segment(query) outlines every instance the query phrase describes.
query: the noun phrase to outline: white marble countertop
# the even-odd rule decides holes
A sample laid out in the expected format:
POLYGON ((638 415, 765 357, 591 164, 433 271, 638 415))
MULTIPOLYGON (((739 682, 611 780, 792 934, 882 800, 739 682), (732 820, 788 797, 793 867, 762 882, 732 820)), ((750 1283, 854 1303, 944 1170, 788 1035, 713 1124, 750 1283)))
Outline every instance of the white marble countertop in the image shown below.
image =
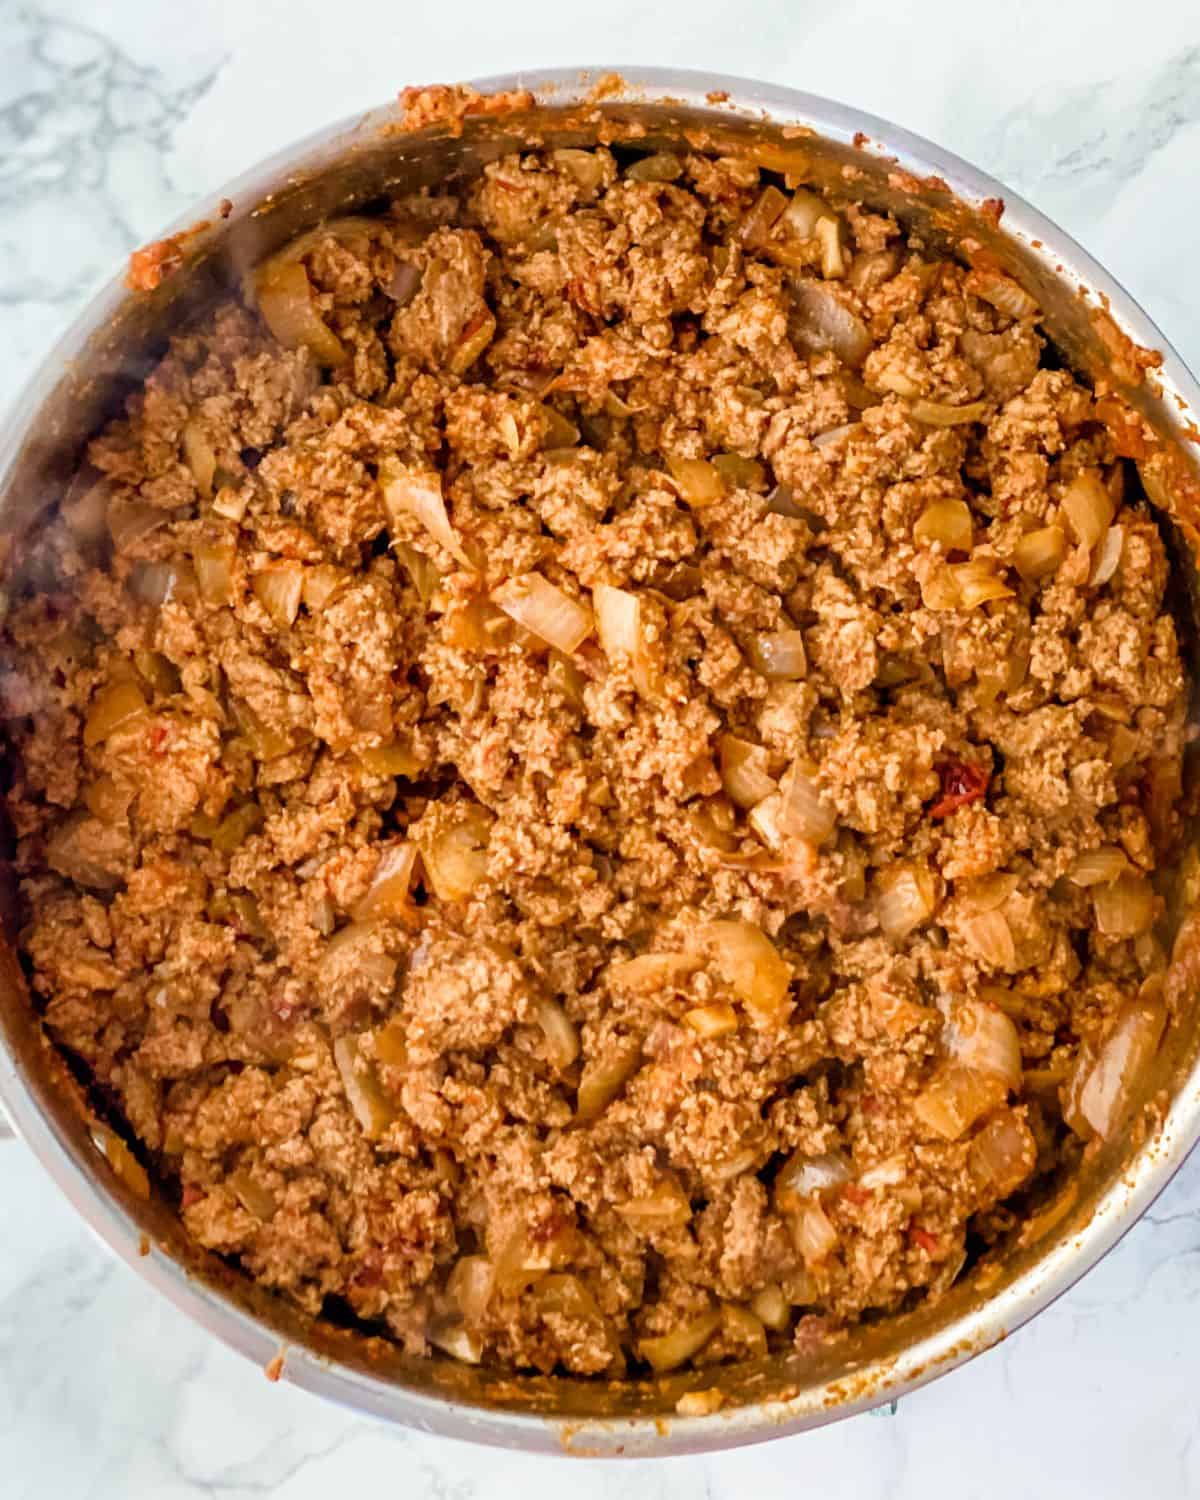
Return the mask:
MULTIPOLYGON (((1000 176, 1079 237, 1144 304, 1195 368, 1200 368, 1200 298, 1193 295, 1200 239, 1195 183, 1200 140, 1200 45, 1194 0, 1010 0, 999 8, 945 0, 687 0, 615 0, 587 9, 552 0, 466 1, 454 9, 396 0, 50 0, 46 5, 0 1, 0 408, 13 396, 52 339, 129 250, 253 161, 324 122, 386 98, 402 84, 561 64, 661 62, 765 78, 847 100, 933 138, 1000 176)), ((494 1453, 389 1429, 322 1404, 219 1349, 95 1244, 22 1146, 0 1141, 0 1491, 9 1500, 178 1500, 215 1496, 316 1500, 359 1490, 464 1500, 551 1496, 564 1481, 581 1500, 621 1493, 784 1496, 802 1486, 825 1500, 985 1500, 1015 1494, 1068 1500, 1183 1499, 1200 1493, 1200 1160, 1193 1161, 1129 1238, 1071 1294, 995 1352, 902 1402, 899 1409, 739 1453, 651 1464, 583 1464, 494 1453)))

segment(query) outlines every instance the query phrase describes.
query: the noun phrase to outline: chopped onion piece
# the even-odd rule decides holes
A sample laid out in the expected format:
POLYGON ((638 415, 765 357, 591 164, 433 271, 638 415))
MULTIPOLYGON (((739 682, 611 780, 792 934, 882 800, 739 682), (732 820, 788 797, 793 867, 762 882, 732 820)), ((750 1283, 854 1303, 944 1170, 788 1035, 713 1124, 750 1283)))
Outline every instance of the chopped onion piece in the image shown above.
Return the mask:
POLYGON ((973 519, 969 506, 959 498, 934 501, 922 513, 914 525, 914 540, 920 545, 940 544, 945 551, 971 551, 974 532, 973 519))
POLYGON ((842 250, 840 228, 837 220, 829 216, 822 216, 816 224, 814 234, 820 250, 822 275, 826 280, 840 278, 845 275, 845 262, 842 250))
POLYGON ((492 601, 511 619, 551 646, 569 656, 574 653, 593 628, 593 616, 588 608, 537 573, 532 572, 509 580, 491 592, 492 601))
POLYGON ((1012 597, 1014 592, 996 571, 998 565, 994 559, 981 559, 952 565, 948 567, 957 589, 961 608, 971 609, 991 600, 1012 597))
POLYGON ((721 500, 727 491, 721 472, 712 462, 702 459, 672 456, 667 459, 668 468, 679 489, 684 500, 692 507, 701 509, 721 500))
POLYGON ((640 1339, 637 1346, 639 1354, 657 1373, 665 1373, 683 1364, 700 1352, 721 1325, 722 1315, 718 1309, 689 1320, 665 1335, 640 1339))
POLYGON ((967 1161, 968 1170, 979 1188, 990 1198, 997 1201, 1009 1196, 1030 1176, 1036 1163, 1037 1150, 1032 1134, 1019 1115, 1005 1108, 989 1118, 970 1144, 967 1161))
POLYGON ((201 541, 194 551, 194 563, 200 597, 205 603, 217 606, 230 605, 233 601, 233 570, 237 544, 231 540, 218 541, 201 541))
POLYGON ((1001 1076, 990 1073, 977 1073, 951 1061, 939 1068, 927 1086, 914 1101, 913 1112, 924 1125, 945 1140, 957 1140, 980 1118, 1006 1102, 1007 1088, 1001 1076))
POLYGON ((726 793, 735 805, 744 809, 751 809, 777 789, 777 782, 768 774, 769 755, 765 748, 726 733, 719 741, 719 759, 721 780, 726 793))
POLYGON ((702 961, 696 954, 670 953, 648 953, 612 963, 606 971, 607 982, 635 994, 651 994, 664 989, 679 989, 702 965, 702 961))
POLYGON ((635 686, 642 695, 653 699, 659 690, 659 674, 649 655, 643 629, 643 613, 640 598, 634 592, 599 583, 593 590, 593 604, 597 634, 604 653, 611 663, 628 662, 635 686))
POLYGON ((812 191, 801 187, 794 190, 790 201, 781 216, 780 222, 796 239, 807 240, 815 236, 818 223, 823 218, 833 218, 830 208, 820 196, 812 191))
POLYGON ((493 1293, 495 1282, 495 1269, 488 1257, 481 1255, 468 1255, 458 1258, 446 1282, 447 1295, 467 1322, 478 1323, 485 1315, 493 1293))
POLYGON ((108 528, 115 550, 119 553, 127 550, 140 540, 166 523, 170 518, 170 513, 158 507, 147 505, 141 502, 114 497, 110 502, 107 515, 108 528))
POLYGON ((398 543, 393 546, 395 554, 408 573, 422 603, 428 605, 433 598, 441 581, 440 575, 431 559, 415 548, 403 543, 398 543))
POLYGON ((790 1325, 791 1311, 787 1298, 778 1283, 772 1282, 760 1289, 751 1300, 750 1306, 756 1317, 768 1328, 776 1332, 783 1332, 790 1325))
POLYGON ((190 565, 183 560, 172 562, 143 561, 134 562, 129 581, 130 592, 143 603, 159 607, 178 597, 187 585, 191 571, 190 565))
POLYGON ((836 826, 836 811, 823 799, 815 782, 801 767, 799 762, 794 762, 780 788, 783 798, 779 814, 779 828, 785 836, 798 837, 812 844, 820 844, 830 837, 836 826))
POLYGON ((1069 873, 1070 880, 1076 885, 1086 887, 1110 883, 1131 869, 1129 862, 1123 850, 1114 846, 1102 846, 1096 849, 1082 852, 1076 859, 1069 873))
POLYGON ((1146 878, 1138 874, 1125 873, 1117 876, 1110 884, 1094 886, 1092 896, 1097 925, 1101 933, 1112 939, 1125 939, 1137 937, 1152 927, 1155 915, 1155 895, 1153 887, 1146 878))
POLYGON ((857 422, 848 422, 828 429, 818 434, 812 438, 812 446, 816 449, 821 449, 832 446, 843 438, 859 429, 862 423, 857 422))
POLYGON ((580 435, 579 428, 555 408, 544 403, 540 408, 543 421, 543 434, 541 444, 542 449, 570 448, 578 442, 580 435))
POLYGON ((481 1363, 484 1346, 479 1336, 470 1331, 457 1320, 442 1318, 433 1320, 428 1333, 429 1342, 460 1363, 476 1365, 481 1363))
POLYGON ((1062 497, 1062 508, 1078 540, 1090 549, 1101 542, 1113 521, 1114 505, 1108 490, 1095 472, 1086 469, 1077 474, 1071 481, 1062 497))
POLYGON ((1138 1086, 1157 1050, 1167 1021, 1166 1010, 1161 1001, 1149 995, 1142 995, 1133 1000, 1121 1013, 1111 1033, 1102 1046, 1097 1059, 1079 1093, 1078 1104, 1080 1113, 1094 1132, 1104 1140, 1112 1139, 1130 1111, 1138 1086))
POLYGON ((646 1228, 664 1228, 686 1224, 692 1216, 690 1201, 677 1184, 664 1182, 647 1195, 614 1206, 616 1213, 636 1226, 646 1228))
POLYGON ((918 397, 910 400, 909 413, 914 419, 924 425, 939 427, 951 427, 981 421, 989 406, 986 401, 977 401, 957 406, 918 397))
POLYGON ((781 854, 788 841, 780 823, 784 802, 783 793, 775 790, 750 810, 748 821, 755 834, 771 850, 781 854))
POLYGON ((347 349, 324 321, 317 308, 311 283, 304 265, 297 260, 283 263, 273 259, 258 269, 254 276, 255 299, 270 332, 284 347, 295 350, 305 348, 323 365, 339 365, 347 359, 347 349))
POLYGON ((766 485, 767 473, 763 464, 756 459, 747 458, 735 453, 717 453, 710 462, 728 488, 756 490, 766 485))
POLYGON ((772 185, 768 185, 763 190, 738 229, 738 236, 744 244, 754 247, 761 246, 772 228, 788 206, 788 200, 780 190, 772 185))
POLYGON ((484 807, 469 803, 458 810, 458 821, 418 840, 426 879, 439 901, 454 902, 468 900, 486 875, 488 864, 487 844, 490 837, 492 818, 484 807))
POLYGON ((384 917, 407 917, 414 909, 409 898, 418 851, 414 843, 403 841, 386 846, 382 851, 369 887, 351 912, 355 921, 384 917))
POLYGON ((273 621, 282 628, 290 627, 294 622, 299 609, 304 581, 304 567, 296 562, 283 561, 266 565, 253 575, 251 582, 254 593, 273 621))
POLYGON ((486 309, 469 321, 458 342, 447 359, 447 369, 453 374, 464 375, 492 342, 497 326, 496 319, 490 311, 486 309))
POLYGON ((803 632, 797 629, 788 629, 780 631, 759 633, 750 638, 749 646, 751 658, 756 669, 769 680, 798 681, 807 675, 807 662, 803 632))
POLYGON ((1116 525, 1109 527, 1097 551, 1096 560, 1088 583, 1093 587, 1100 587, 1109 582, 1114 575, 1121 560, 1124 543, 1124 527, 1116 525))
POLYGON ((967 1001, 957 1007, 945 1029, 947 1052, 956 1062, 975 1072, 998 1076, 1010 1090, 1019 1090, 1022 1076, 1022 1062, 1019 1036, 1012 1020, 1000 1009, 979 1001, 967 1001))
POLYGON ((831 350, 848 365, 856 368, 862 364, 871 347, 871 337, 866 325, 834 292, 822 282, 806 278, 794 278, 792 284, 793 299, 797 313, 795 331, 797 340, 803 348, 816 353, 831 350))
POLYGON ((767 1337, 763 1323, 755 1313, 746 1308, 725 1302, 722 1306, 722 1315, 726 1336, 746 1347, 751 1358, 766 1356, 767 1351, 767 1337))
POLYGON ((89 709, 83 732, 84 745, 90 747, 105 741, 119 729, 126 726, 147 712, 147 706, 143 693, 133 680, 126 678, 110 683, 96 694, 89 709))
POLYGON ((356 1035, 345 1034, 339 1037, 333 1042, 333 1055, 350 1108, 368 1140, 377 1140, 396 1118, 396 1108, 380 1084, 369 1062, 360 1055, 359 1040, 356 1035))
POLYGON ((305 569, 303 577, 302 598, 304 605, 311 611, 317 612, 324 609, 332 598, 347 580, 347 572, 331 564, 319 564, 305 569))
POLYGON ((891 864, 881 870, 874 883, 874 897, 876 913, 884 934, 894 941, 901 941, 930 918, 936 908, 937 894, 935 878, 925 862, 905 861, 891 864))
POLYGON ((394 523, 402 516, 413 516, 438 543, 469 570, 476 571, 475 567, 453 528, 449 519, 442 491, 442 478, 435 470, 415 468, 390 457, 380 461, 378 481, 385 506, 394 523))
POLYGON ((255 1180, 247 1170, 239 1169, 230 1173, 226 1181, 245 1210, 261 1221, 270 1221, 278 1211, 278 1204, 274 1194, 266 1187, 255 1180))
POLYGON ((1006 971, 1012 970, 1016 964, 1015 944, 1007 918, 1001 910, 995 909, 966 915, 959 921, 959 930, 964 940, 975 955, 990 967, 1006 971))
POLYGON ((140 1199, 148 1201, 151 1196, 151 1186, 148 1174, 124 1140, 107 1127, 97 1124, 92 1128, 91 1138, 98 1151, 103 1155, 114 1174, 130 1192, 140 1199))
POLYGON ((792 1154, 779 1172, 774 1185, 774 1196, 777 1207, 782 1211, 789 1211, 799 1208, 803 1200, 839 1188, 849 1181, 852 1175, 849 1161, 841 1151, 836 1150, 814 1156, 798 1151, 792 1154))
POLYGON ((861 1173, 858 1178, 858 1186, 872 1191, 878 1188, 896 1186, 905 1181, 909 1171, 907 1157, 904 1152, 884 1159, 861 1173))
POLYGON ((408 1065, 408 1050, 406 1030, 403 1019, 396 1017, 376 1031, 373 1038, 375 1057, 379 1062, 391 1067, 403 1067, 408 1065))
POLYGON ((695 949, 705 954, 721 976, 747 1008, 757 1022, 767 1024, 782 1020, 790 1009, 788 994, 792 976, 790 967, 780 956, 769 938, 756 926, 744 920, 725 920, 700 924, 688 934, 695 949))
POLYGON ((1037 581, 1054 573, 1060 565, 1066 553, 1066 536, 1059 526, 1048 526, 1029 533, 1020 539, 1014 547, 1012 561, 1019 575, 1027 581, 1037 581))
POLYGON ((537 1004, 537 1018, 547 1044, 547 1052, 554 1067, 561 1071, 569 1068, 579 1055, 581 1047, 578 1031, 559 1002, 548 998, 541 998, 537 1004))
POLYGON ((627 169, 625 173, 626 180, 636 182, 661 183, 674 181, 682 174, 683 166, 679 156, 671 152, 659 152, 635 160, 627 169))
POLYGON ((810 1198, 801 1202, 794 1212, 790 1214, 794 1242, 806 1265, 810 1267, 818 1265, 827 1259, 838 1244, 838 1233, 816 1198, 810 1198))
POLYGON ((196 418, 191 418, 184 425, 181 436, 185 461, 192 473, 201 496, 205 499, 211 499, 213 492, 213 482, 217 466, 216 456, 202 425, 196 418))
POLYGON ((1035 318, 1041 310, 1035 298, 1010 276, 992 269, 977 269, 970 272, 964 281, 964 289, 986 301, 1010 317, 1018 320, 1035 318))
POLYGON ((732 1005, 724 1003, 716 1003, 693 1008, 683 1015, 683 1023, 703 1038, 710 1039, 722 1036, 737 1030, 739 1025, 738 1015, 732 1005))
POLYGON ((622 1090, 641 1064, 641 1044, 635 1037, 621 1038, 604 1058, 585 1063, 577 1092, 576 1109, 576 1122, 587 1124, 598 1118, 622 1090))

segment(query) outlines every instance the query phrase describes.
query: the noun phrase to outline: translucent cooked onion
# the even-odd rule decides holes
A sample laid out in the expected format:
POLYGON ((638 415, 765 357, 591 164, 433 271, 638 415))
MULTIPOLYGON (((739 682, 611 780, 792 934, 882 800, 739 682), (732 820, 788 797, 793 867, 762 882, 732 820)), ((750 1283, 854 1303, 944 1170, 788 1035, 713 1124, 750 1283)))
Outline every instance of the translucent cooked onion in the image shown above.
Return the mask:
POLYGON ((258 269, 254 277, 254 299, 271 333, 285 348, 296 350, 306 348, 322 365, 339 365, 347 359, 347 349, 324 321, 317 308, 313 289, 304 265, 297 260, 281 263, 274 259, 258 269))
POLYGON ((922 425, 946 428, 981 421, 988 409, 987 401, 977 401, 957 406, 917 397, 909 401, 909 414, 922 425))
POLYGON ((537 1018, 545 1039, 548 1053, 552 1065, 561 1071, 570 1067, 580 1054, 581 1045, 578 1031, 559 1002, 549 998, 541 998, 537 1004, 537 1018))
POLYGON ((873 893, 876 913, 883 933, 894 941, 901 941, 929 919, 936 907, 936 881, 925 862, 904 861, 885 866, 875 879, 873 893))
POLYGON ((588 608, 537 573, 533 572, 509 580, 492 591, 491 599, 507 616, 549 645, 569 656, 574 653, 593 628, 593 615, 588 608))
POLYGON ((769 755, 765 748, 726 733, 718 742, 719 765, 722 784, 726 793, 735 805, 744 809, 751 809, 777 789, 777 783, 768 773, 769 755))
POLYGON ((301 601, 305 571, 303 565, 294 562, 283 561, 266 565, 253 575, 251 583, 255 595, 275 624, 287 629, 294 623, 301 601))
POLYGON ((776 791, 767 796, 750 810, 748 820, 750 826, 756 835, 767 848, 778 853, 783 851, 788 841, 780 822, 784 801, 782 792, 776 791))
POLYGON ((105 1158, 114 1174, 132 1194, 142 1200, 148 1200, 151 1196, 151 1186, 148 1174, 123 1139, 107 1127, 97 1124, 91 1129, 91 1138, 96 1148, 105 1158))
POLYGON ((676 483, 682 497, 690 506, 701 509, 713 504, 726 494, 726 486, 720 470, 708 460, 676 456, 672 456, 667 459, 668 470, 676 483))
POLYGON ((447 369, 453 374, 464 375, 489 346, 495 334, 497 324, 494 315, 486 309, 469 321, 458 342, 447 358, 447 369))
POLYGON ((396 1118, 396 1108, 380 1084, 369 1061, 360 1055, 359 1040, 356 1035, 345 1034, 333 1042, 333 1054, 349 1107, 367 1139, 376 1141, 396 1118))
POLYGON ((609 984, 633 994, 649 994, 681 987, 703 965, 700 957, 695 954, 673 953, 649 953, 611 963, 605 973, 609 984))
POLYGON ((1111 883, 1130 869, 1129 861, 1123 850, 1113 846, 1102 846, 1096 849, 1082 852, 1076 859, 1069 873, 1070 880, 1076 885, 1086 887, 1111 883))
POLYGON ((837 220, 830 216, 824 216, 817 221, 814 233, 819 249, 821 273, 826 280, 842 278, 845 274, 846 266, 842 249, 840 228, 837 220))
POLYGON ((693 1008, 686 1012, 682 1022, 704 1039, 712 1039, 728 1034, 738 1029, 739 1023, 737 1014, 733 1006, 725 1003, 716 1003, 693 1008))
POLYGON ((1112 939, 1134 938, 1148 931, 1153 925, 1155 913, 1155 893, 1152 885, 1144 876, 1124 872, 1106 885, 1094 886, 1092 897, 1097 925, 1101 933, 1112 939))
POLYGON ((813 1267, 827 1260, 838 1244, 838 1234, 817 1198, 810 1198, 801 1202, 794 1212, 789 1214, 794 1242, 807 1267, 813 1267))
POLYGON ((636 1038, 626 1037, 612 1042, 604 1057, 586 1062, 581 1075, 576 1102, 576 1121, 585 1125, 598 1118, 623 1089, 626 1083, 641 1065, 641 1044, 636 1038))
POLYGON ((141 560, 135 562, 130 572, 129 583, 130 593, 142 603, 159 608, 186 591, 192 576, 190 566, 184 559, 171 562, 157 562, 141 560))
POLYGON ((948 499, 932 502, 922 513, 914 525, 914 539, 918 545, 940 544, 945 551, 971 551, 974 533, 973 518, 969 507, 963 500, 948 499))
POLYGON ((1071 481, 1062 497, 1062 509, 1077 539, 1089 549, 1097 546, 1103 539, 1113 521, 1114 505, 1108 490, 1095 472, 1086 470, 1076 475, 1071 481))
POLYGON ((1014 593, 997 571, 999 565, 994 559, 981 559, 950 565, 948 570, 952 575, 959 598, 959 608, 971 609, 991 600, 1012 597, 1014 593))
POLYGON ((1139 1086, 1157 1050, 1166 1025, 1167 1013, 1161 1001, 1150 994, 1134 999, 1121 1013, 1111 1033, 1101 1047, 1097 1059, 1078 1095, 1079 1112, 1095 1134, 1105 1140, 1113 1138, 1129 1113, 1139 1086))
POLYGON ((721 1327, 722 1313, 717 1309, 689 1320, 665 1335, 640 1339, 637 1346, 640 1355, 657 1373, 664 1373, 680 1366, 696 1355, 721 1327))
POLYGON ((1022 1062, 1019 1036, 1012 1020, 1002 1010, 979 1001, 967 1001, 958 1006, 945 1029, 945 1041, 948 1055, 963 1066, 977 1073, 995 1075, 1010 1089, 1019 1090, 1022 1076, 1022 1062))
POLYGON ((114 496, 109 503, 107 515, 107 526, 115 549, 119 554, 132 547, 135 543, 165 524, 171 515, 161 508, 114 496))
POLYGON ((319 564, 305 569, 303 575, 302 598, 304 604, 310 611, 317 612, 323 610, 346 581, 348 576, 346 571, 331 564, 319 564))
POLYGON ((717 471, 725 485, 730 489, 745 489, 754 490, 762 488, 767 483, 767 473, 763 464, 757 460, 734 453, 717 453, 711 461, 713 468, 717 471))
POLYGON ((783 1332, 790 1325, 791 1309, 783 1290, 777 1282, 772 1282, 760 1289, 751 1299, 750 1306, 756 1317, 768 1328, 776 1332, 783 1332))
POLYGON ((1037 300, 1011 277, 999 271, 988 269, 977 269, 970 272, 965 280, 964 287, 966 291, 983 299, 1013 319, 1020 320, 1035 318, 1040 310, 1037 300))
POLYGON ((403 515, 415 518, 433 538, 467 569, 475 571, 475 567, 451 524, 443 497, 441 476, 437 471, 410 466, 392 458, 384 458, 379 465, 378 482, 385 507, 394 525, 403 515))
POLYGON ((957 1140, 979 1119, 1006 1102, 1007 1086, 999 1075, 991 1073, 978 1073, 954 1062, 941 1065, 926 1087, 914 1100, 913 1111, 918 1120, 937 1135, 948 1141, 957 1140))
POLYGON ((450 1318, 435 1318, 430 1325, 428 1335, 429 1342, 460 1363, 476 1366, 481 1363, 484 1349, 483 1343, 479 1336, 469 1330, 458 1320, 450 1318))
POLYGON ((181 435, 181 440, 185 461, 192 474, 201 495, 204 499, 211 499, 213 492, 213 482, 217 464, 216 455, 201 423, 195 418, 191 418, 184 425, 181 435))
POLYGON ((758 1023, 768 1024, 782 1020, 789 1008, 788 993, 792 977, 790 968, 761 929, 743 919, 700 923, 689 935, 691 947, 704 954, 758 1023))
POLYGON ((216 606, 230 605, 234 595, 233 572, 237 544, 231 540, 217 541, 202 541, 196 545, 193 557, 200 597, 205 603, 216 606))
POLYGON ((849 1161, 842 1152, 835 1150, 814 1156, 798 1151, 792 1154, 779 1172, 774 1185, 774 1194, 777 1207, 784 1212, 797 1209, 805 1199, 839 1188, 849 1181, 852 1175, 849 1161))
POLYGON ((440 901, 457 902, 469 899, 486 875, 488 864, 487 844, 490 837, 492 817, 484 808, 472 803, 459 809, 456 823, 440 828, 418 840, 426 880, 440 901))
POLYGON ((639 1228, 662 1228, 686 1224, 691 1218, 691 1204, 679 1185, 664 1182, 648 1194, 616 1205, 615 1210, 623 1219, 639 1228))
POLYGON ((393 547, 394 553, 409 575, 422 603, 428 605, 433 598, 441 582, 441 578, 435 565, 425 554, 406 544, 396 543, 393 547))
POLYGON ((402 1018, 396 1017, 375 1032, 373 1037, 374 1053, 377 1061, 385 1065, 395 1067, 403 1067, 408 1065, 408 1050, 406 1030, 402 1018))
POLYGON ((812 446, 817 450, 830 447, 838 442, 843 438, 855 432, 860 428, 861 424, 857 422, 848 422, 828 429, 812 437, 812 446))
POLYGON ((803 679, 807 673, 807 661, 803 633, 796 628, 772 632, 764 632, 751 637, 749 643, 750 656, 755 668, 768 680, 795 681, 803 679))
POLYGON ((288 733, 280 727, 269 725, 244 702, 238 699, 230 699, 229 711, 237 726, 240 736, 246 743, 255 757, 261 760, 269 760, 286 753, 292 748, 292 741, 288 733))
POLYGON ((864 322, 825 283, 805 278, 795 278, 792 282, 793 301, 797 312, 796 337, 801 346, 811 352, 832 351, 853 369, 861 365, 871 348, 871 336, 864 322))
POLYGON ((479 1323, 486 1314, 495 1286, 495 1270, 490 1260, 484 1255, 469 1255, 458 1258, 447 1279, 446 1294, 463 1318, 470 1323, 479 1323))
POLYGON ((386 917, 407 917, 414 911, 410 895, 418 851, 415 844, 405 841, 389 845, 382 850, 368 889, 353 909, 352 916, 357 921, 386 917))
POLYGON ((545 403, 539 408, 543 424, 542 449, 569 448, 578 442, 580 435, 579 428, 555 408, 545 403))
POLYGON ((1033 1136, 1020 1117, 1006 1108, 991 1116, 972 1140, 967 1157, 968 1170, 980 1190, 995 1200, 1003 1199, 1015 1191, 1033 1173, 1037 1152, 1033 1136))
POLYGON ((1019 575, 1027 581, 1038 581, 1054 573, 1061 564, 1066 552, 1066 536, 1059 526, 1048 526, 1029 533, 1019 540, 1013 550, 1012 561, 1019 575))
POLYGON ((780 218, 780 227, 785 228, 794 237, 801 240, 811 239, 816 235, 818 222, 824 218, 833 219, 830 208, 820 196, 808 189, 801 187, 793 191, 792 196, 780 218))
POLYGON ((1119 566, 1123 552, 1125 529, 1117 524, 1109 527, 1097 551, 1095 563, 1088 584, 1093 587, 1100 587, 1110 581, 1119 566))
POLYGON ((129 677, 112 683, 101 689, 92 700, 84 726, 83 737, 84 745, 90 747, 103 742, 118 730, 147 713, 147 704, 141 689, 129 677))
POLYGON ((613 664, 628 663, 636 689, 645 697, 655 698, 660 688, 659 673, 649 653, 643 627, 643 613, 640 598, 631 591, 599 583, 593 590, 592 597, 597 635, 606 657, 613 664))
POLYGON ((872 1191, 878 1188, 897 1186, 905 1181, 909 1171, 907 1157, 904 1152, 884 1159, 859 1174, 858 1183, 860 1187, 872 1191))
POLYGON ((659 152, 636 160, 626 169, 625 176, 628 181, 654 183, 673 182, 682 174, 683 165, 678 155, 671 152, 659 152))
POLYGON ((836 826, 836 812, 824 799, 811 776, 796 761, 781 784, 782 801, 778 816, 778 826, 785 837, 797 837, 811 844, 821 844, 832 835, 836 826))
POLYGON ((247 1171, 240 1169, 230 1173, 226 1181, 227 1186, 233 1191, 241 1206, 259 1220, 266 1222, 273 1218, 278 1210, 278 1203, 274 1194, 247 1171))
POLYGON ((743 1346, 752 1358, 765 1356, 768 1347, 765 1327, 755 1313, 748 1309, 732 1303, 723 1303, 722 1316, 726 1337, 743 1346))
POLYGON ((958 925, 962 937, 974 954, 985 964, 996 969, 1008 971, 1015 967, 1016 959, 1015 944, 1007 918, 1001 910, 994 909, 975 913, 962 917, 958 925))
POLYGON ((788 206, 788 200, 780 190, 772 185, 767 185, 751 208, 737 231, 739 239, 745 244, 752 247, 761 246, 772 228, 780 218, 788 206))

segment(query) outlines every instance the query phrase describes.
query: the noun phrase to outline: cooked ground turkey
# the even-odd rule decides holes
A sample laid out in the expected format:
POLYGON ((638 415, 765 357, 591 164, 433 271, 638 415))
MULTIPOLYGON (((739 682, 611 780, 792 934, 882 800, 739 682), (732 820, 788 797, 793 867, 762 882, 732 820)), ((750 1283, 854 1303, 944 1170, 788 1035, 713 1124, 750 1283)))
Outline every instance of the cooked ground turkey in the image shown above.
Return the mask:
POLYGON ((121 1113, 134 1151, 177 1202, 189 1235, 315 1315, 332 1299, 413 1352, 598 1376, 723 1361, 832 1336, 862 1316, 936 1296, 1028 1214, 1040 1186, 1122 1122, 1134 1069, 1163 1028, 1153 869, 1173 835, 1185 698, 1160 531, 1086 389, 1049 354, 1033 300, 992 266, 937 258, 889 218, 778 185, 740 161, 656 156, 630 164, 602 149, 504 157, 471 183, 303 237, 171 349, 89 451, 87 465, 28 554, 3 633, 0 679, 28 973, 48 1030, 121 1113))

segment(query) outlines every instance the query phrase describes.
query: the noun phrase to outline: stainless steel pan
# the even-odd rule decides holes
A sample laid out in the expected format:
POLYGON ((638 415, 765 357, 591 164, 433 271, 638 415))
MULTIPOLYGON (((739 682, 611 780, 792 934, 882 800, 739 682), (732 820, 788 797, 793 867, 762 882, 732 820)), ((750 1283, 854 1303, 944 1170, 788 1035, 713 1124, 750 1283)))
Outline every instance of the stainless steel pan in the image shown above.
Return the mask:
MULTIPOLYGON (((1040 299, 1048 329, 1068 360, 1139 407, 1160 436, 1155 494, 1172 512, 1183 613, 1187 618, 1200 507, 1191 454, 1200 389, 1158 330, 1122 289, 1065 234, 985 174, 894 126, 816 97, 731 78, 638 69, 617 79, 564 71, 488 80, 476 86, 484 93, 531 89, 513 110, 410 131, 393 105, 322 131, 223 189, 193 217, 209 221, 177 242, 183 265, 152 293, 131 294, 118 279, 98 296, 40 367, 0 434, 0 534, 20 533, 56 501, 85 440, 162 347, 165 334, 251 262, 325 216, 471 168, 534 135, 553 145, 587 143, 602 134, 652 144, 690 143, 756 154, 766 164, 849 185, 866 202, 889 208, 933 238, 977 237, 1040 299), (1132 346, 1148 346, 1164 356, 1156 374, 1143 381, 1132 346)), ((1190 1023, 1191 885, 1181 878, 1172 891, 1176 989, 1185 1003, 1157 1065, 1161 1126, 1144 1141, 1131 1138, 1098 1155, 1021 1239, 969 1273, 943 1301, 861 1331, 817 1358, 782 1357, 721 1372, 726 1406, 708 1418, 675 1415, 682 1392, 714 1383, 714 1373, 608 1387, 570 1379, 517 1379, 443 1361, 407 1362, 388 1344, 310 1322, 188 1242, 166 1204, 140 1198, 114 1174, 94 1144, 87 1101, 38 1029, 11 946, 0 945, 0 1100, 19 1133, 101 1239, 198 1323, 263 1366, 284 1348, 284 1379, 349 1406, 412 1427, 516 1448, 646 1456, 727 1447, 819 1425, 895 1398, 994 1344, 1058 1296, 1109 1249, 1162 1190, 1200 1134, 1198 1028, 1190 1023)))

